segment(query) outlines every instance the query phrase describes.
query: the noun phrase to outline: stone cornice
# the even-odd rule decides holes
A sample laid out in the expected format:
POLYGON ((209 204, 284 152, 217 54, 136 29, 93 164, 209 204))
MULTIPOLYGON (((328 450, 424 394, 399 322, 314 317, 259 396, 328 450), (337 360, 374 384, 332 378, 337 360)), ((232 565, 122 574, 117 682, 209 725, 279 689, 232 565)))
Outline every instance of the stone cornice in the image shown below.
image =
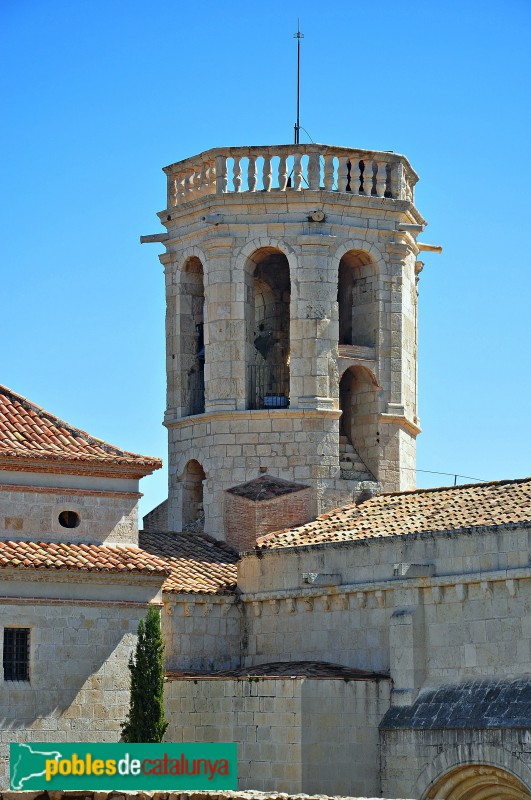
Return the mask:
POLYGON ((138 479, 150 474, 160 467, 155 465, 147 465, 143 467, 135 465, 89 462, 85 462, 73 459, 69 460, 65 459, 49 460, 39 458, 9 457, 2 456, 0 460, 0 469, 16 472, 36 472, 52 474, 62 474, 129 479, 127 478, 138 479))
POLYGON ((38 597, 20 597, 0 595, 0 605, 30 605, 34 606, 43 605, 65 605, 70 607, 75 606, 87 606, 106 607, 110 606, 115 607, 146 608, 151 605, 161 608, 163 604, 161 603, 141 601, 126 601, 109 599, 107 600, 71 599, 38 597))
POLYGON ((180 428, 194 425, 226 420, 239 421, 262 419, 269 419, 320 418, 327 417, 338 420, 342 412, 336 409, 324 409, 320 410, 308 409, 278 409, 276 410, 236 410, 211 412, 179 418, 166 418, 163 423, 168 428, 180 428))
POLYGON ((416 436, 422 432, 420 427, 405 417, 399 414, 379 413, 378 418, 379 422, 386 424, 396 424, 403 429, 415 436, 416 436))
POLYGON ((93 490, 81 488, 50 487, 19 484, 0 484, 0 491, 29 492, 47 494, 55 494, 75 496, 81 495, 86 496, 115 497, 124 497, 141 498, 144 494, 137 492, 116 491, 108 490, 93 490))
MULTIPOLYGON (((18 582, 27 580, 30 573, 31 584, 41 584, 59 583, 76 584, 82 585, 89 581, 98 584, 112 585, 121 584, 135 587, 142 586, 151 587, 155 584, 161 585, 166 579, 167 575, 150 575, 146 573, 134 573, 107 572, 95 570, 73 570, 66 567, 60 568, 46 568, 19 567, 13 568, 5 567, 0 570, 0 582, 18 582)), ((96 544, 94 541, 87 544, 96 544)))
POLYGON ((347 595, 356 595, 410 589, 434 590, 437 596, 437 589, 443 590, 450 587, 477 584, 481 585, 486 593, 488 590, 488 585, 495 582, 505 582, 509 593, 513 596, 518 591, 517 582, 531 579, 531 568, 512 568, 497 570, 472 572, 468 573, 416 578, 398 577, 382 580, 346 584, 330 587, 306 588, 302 586, 284 590, 274 590, 242 594, 241 601, 245 604, 271 602, 295 599, 299 599, 303 602, 326 597, 330 599, 337 598, 347 595))

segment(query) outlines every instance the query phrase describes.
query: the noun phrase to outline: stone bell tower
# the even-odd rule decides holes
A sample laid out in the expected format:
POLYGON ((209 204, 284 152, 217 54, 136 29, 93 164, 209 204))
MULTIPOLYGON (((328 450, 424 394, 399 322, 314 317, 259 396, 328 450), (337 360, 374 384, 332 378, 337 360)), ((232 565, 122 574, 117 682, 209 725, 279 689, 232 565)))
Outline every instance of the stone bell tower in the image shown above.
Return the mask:
POLYGON ((313 144, 213 149, 165 168, 168 184, 167 208, 158 215, 168 233, 142 238, 165 243, 166 251, 161 257, 166 276, 167 406, 164 423, 169 435, 169 529, 202 530, 246 550, 258 535, 306 521, 318 514, 376 492, 407 489, 415 487, 415 439, 420 430, 417 415, 417 275, 421 268, 416 237, 426 224, 414 205, 414 186, 418 178, 404 155, 313 144))

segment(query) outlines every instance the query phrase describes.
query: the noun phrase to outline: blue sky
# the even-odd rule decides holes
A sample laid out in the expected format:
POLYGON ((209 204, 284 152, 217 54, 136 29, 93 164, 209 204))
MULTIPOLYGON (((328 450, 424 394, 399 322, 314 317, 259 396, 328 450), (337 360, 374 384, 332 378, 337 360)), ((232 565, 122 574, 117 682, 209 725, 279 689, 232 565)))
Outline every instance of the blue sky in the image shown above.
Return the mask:
MULTIPOLYGON (((529 318, 531 291, 529 244, 531 172, 529 150, 531 4, 526 0, 453 2, 323 2, 213 3, 152 3, 141 0, 0 0, 1 181, 0 185, 2 293, 0 381, 80 428, 125 448, 165 458, 164 292, 158 245, 139 245, 139 236, 160 230, 155 213, 165 207, 164 165, 215 146, 287 143, 293 135, 297 15, 305 35, 302 54, 301 124, 317 142, 405 153, 420 176, 415 203, 429 223, 422 240, 444 246, 443 256, 426 255, 420 286, 420 417, 424 432, 418 439, 418 468, 490 479, 519 477, 531 474, 529 318)), ((166 497, 166 476, 160 473, 143 481, 142 514, 166 497)), ((419 473, 420 487, 453 483, 453 478, 419 473)))

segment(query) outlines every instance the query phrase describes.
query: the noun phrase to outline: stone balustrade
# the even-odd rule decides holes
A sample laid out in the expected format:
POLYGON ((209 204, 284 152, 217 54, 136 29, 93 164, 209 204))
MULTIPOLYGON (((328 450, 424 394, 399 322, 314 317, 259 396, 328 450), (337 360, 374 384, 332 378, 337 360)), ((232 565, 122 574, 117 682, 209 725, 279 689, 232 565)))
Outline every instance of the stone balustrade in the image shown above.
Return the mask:
POLYGON ((354 149, 315 144, 216 148, 163 168, 168 180, 168 208, 173 208, 204 196, 232 193, 274 192, 320 190, 335 192, 347 192, 364 196, 414 201, 414 186, 418 177, 405 157, 396 153, 354 149))

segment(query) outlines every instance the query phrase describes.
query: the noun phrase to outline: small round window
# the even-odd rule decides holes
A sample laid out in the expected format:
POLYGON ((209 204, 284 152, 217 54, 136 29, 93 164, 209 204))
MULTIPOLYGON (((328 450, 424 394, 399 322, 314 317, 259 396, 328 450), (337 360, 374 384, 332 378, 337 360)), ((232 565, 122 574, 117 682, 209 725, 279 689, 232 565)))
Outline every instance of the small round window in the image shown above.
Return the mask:
POLYGON ((80 515, 73 511, 62 511, 59 515, 58 519, 61 526, 70 529, 78 527, 80 523, 80 515))

